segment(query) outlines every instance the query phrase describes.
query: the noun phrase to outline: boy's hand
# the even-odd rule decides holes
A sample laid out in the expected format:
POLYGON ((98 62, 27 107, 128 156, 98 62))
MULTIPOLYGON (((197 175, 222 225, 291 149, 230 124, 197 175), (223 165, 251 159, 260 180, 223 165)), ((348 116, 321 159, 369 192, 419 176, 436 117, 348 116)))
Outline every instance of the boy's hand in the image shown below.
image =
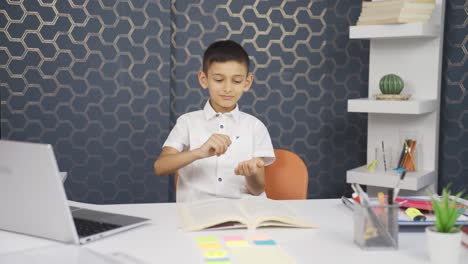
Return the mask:
POLYGON ((264 162, 262 159, 258 158, 252 158, 252 159, 239 163, 239 165, 235 168, 234 173, 237 175, 242 175, 248 177, 257 175, 259 169, 264 167, 264 162))
POLYGON ((225 153, 230 145, 231 143, 229 136, 221 134, 214 134, 210 136, 210 138, 199 148, 200 152, 200 155, 204 158, 210 157, 215 155, 219 156, 225 153))

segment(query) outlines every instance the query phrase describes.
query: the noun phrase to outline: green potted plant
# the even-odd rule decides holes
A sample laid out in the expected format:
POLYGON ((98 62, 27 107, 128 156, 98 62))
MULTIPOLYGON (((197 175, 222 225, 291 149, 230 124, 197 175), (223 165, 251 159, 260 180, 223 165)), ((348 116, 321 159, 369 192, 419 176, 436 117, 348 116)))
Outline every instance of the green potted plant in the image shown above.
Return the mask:
POLYGON ((456 225, 457 220, 463 212, 463 211, 458 204, 457 201, 462 195, 463 191, 456 194, 454 199, 451 199, 451 193, 448 186, 442 190, 442 195, 439 200, 432 196, 432 204, 436 220, 435 222, 435 226, 427 227, 426 232, 428 240, 429 252, 431 263, 437 264, 458 263, 460 253, 462 232, 461 231, 461 226, 456 225))

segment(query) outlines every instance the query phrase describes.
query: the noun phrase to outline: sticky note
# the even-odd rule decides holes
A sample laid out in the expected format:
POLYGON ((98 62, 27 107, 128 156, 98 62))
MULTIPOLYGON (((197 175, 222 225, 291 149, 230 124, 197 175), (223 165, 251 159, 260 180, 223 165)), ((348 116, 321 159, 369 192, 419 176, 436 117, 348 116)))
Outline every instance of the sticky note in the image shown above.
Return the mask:
POLYGON ((275 241, 270 239, 271 240, 257 240, 253 241, 255 245, 276 245, 275 241))
POLYGON ((210 264, 232 264, 232 262, 228 259, 211 260, 210 260, 209 259, 205 261, 207 262, 205 263, 210 264))
POLYGON ((235 247, 242 247, 249 246, 248 242, 244 240, 233 240, 231 241, 226 241, 226 246, 230 248, 235 247))
POLYGON ((199 243, 210 243, 217 242, 217 238, 213 236, 208 236, 210 237, 200 237, 196 238, 196 241, 199 243))
POLYGON ((223 239, 225 241, 233 241, 244 240, 243 236, 224 236, 223 239))
POLYGON ((199 246, 201 249, 217 249, 221 248, 221 247, 220 243, 216 242, 212 243, 200 243, 199 246))
POLYGON ((210 259, 216 259, 225 258, 227 256, 227 252, 224 250, 209 250, 204 252, 204 257, 210 259))

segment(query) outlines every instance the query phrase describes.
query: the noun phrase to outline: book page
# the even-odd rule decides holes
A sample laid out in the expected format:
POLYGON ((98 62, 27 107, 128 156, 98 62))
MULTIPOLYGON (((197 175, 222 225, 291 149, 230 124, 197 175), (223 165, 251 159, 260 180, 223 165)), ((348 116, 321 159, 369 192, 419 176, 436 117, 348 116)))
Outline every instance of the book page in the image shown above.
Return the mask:
POLYGON ((247 222, 246 216, 244 214, 237 204, 238 200, 226 199, 219 198, 221 199, 210 199, 187 203, 181 203, 177 204, 179 219, 182 228, 187 231, 194 231, 212 227, 216 228, 245 227, 247 222))
POLYGON ((296 212, 285 203, 281 201, 278 201, 265 198, 246 198, 239 201, 241 208, 247 216, 249 220, 248 227, 253 228, 264 226, 279 226, 302 227, 315 227, 315 226, 299 216, 296 212))

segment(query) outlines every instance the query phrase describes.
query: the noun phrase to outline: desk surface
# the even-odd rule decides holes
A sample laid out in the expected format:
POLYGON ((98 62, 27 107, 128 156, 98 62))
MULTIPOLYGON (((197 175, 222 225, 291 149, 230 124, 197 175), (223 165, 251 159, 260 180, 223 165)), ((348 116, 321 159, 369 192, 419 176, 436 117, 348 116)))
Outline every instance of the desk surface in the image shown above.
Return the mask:
MULTIPOLYGON (((392 263, 429 263, 426 245, 425 233, 399 233, 399 250, 364 251, 353 243, 353 227, 352 212, 343 205, 339 199, 287 201, 289 205, 314 223, 319 225, 319 229, 266 228, 250 231, 243 229, 231 230, 206 231, 186 233, 178 229, 175 203, 110 205, 95 205, 70 202, 71 205, 111 212, 123 213, 152 219, 152 223, 84 245, 83 246, 102 253, 121 252, 138 258, 148 263, 201 263, 201 254, 195 243, 195 238, 206 235, 214 236, 233 235, 245 235, 251 232, 269 235, 291 256, 299 263, 370 263, 375 264, 392 263)), ((53 241, 8 232, 0 231, 0 254, 27 249, 60 244, 53 241)), ((468 260, 468 249, 462 249, 462 259, 468 260)))

